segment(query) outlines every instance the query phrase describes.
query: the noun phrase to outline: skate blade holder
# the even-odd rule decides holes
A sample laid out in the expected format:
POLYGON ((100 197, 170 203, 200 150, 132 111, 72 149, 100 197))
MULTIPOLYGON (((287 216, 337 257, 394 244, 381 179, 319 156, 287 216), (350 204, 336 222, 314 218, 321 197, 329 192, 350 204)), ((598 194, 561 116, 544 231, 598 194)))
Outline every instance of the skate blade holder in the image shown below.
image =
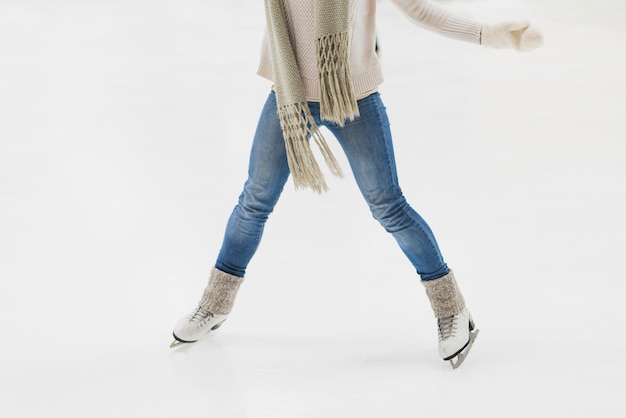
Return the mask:
POLYGON ((469 353, 470 350, 480 330, 476 329, 471 331, 470 330, 470 335, 468 343, 458 354, 458 355, 449 360, 450 363, 453 369, 456 369, 461 366, 464 361, 469 353))

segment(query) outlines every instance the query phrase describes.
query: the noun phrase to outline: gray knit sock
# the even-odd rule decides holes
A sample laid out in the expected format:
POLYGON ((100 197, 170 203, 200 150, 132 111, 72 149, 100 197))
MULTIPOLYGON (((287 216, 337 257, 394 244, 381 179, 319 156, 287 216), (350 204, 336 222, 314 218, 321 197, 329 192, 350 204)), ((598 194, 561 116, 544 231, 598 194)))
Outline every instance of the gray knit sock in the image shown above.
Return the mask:
POLYGON ((425 287, 427 295, 429 299, 436 318, 442 318, 455 315, 462 311, 465 306, 465 302, 451 271, 448 274, 440 278, 432 280, 423 280, 421 281, 425 287))
POLYGON ((205 290, 199 305, 210 312, 217 315, 226 315, 231 312, 238 289, 244 278, 226 273, 214 267, 211 272, 208 285, 205 290))

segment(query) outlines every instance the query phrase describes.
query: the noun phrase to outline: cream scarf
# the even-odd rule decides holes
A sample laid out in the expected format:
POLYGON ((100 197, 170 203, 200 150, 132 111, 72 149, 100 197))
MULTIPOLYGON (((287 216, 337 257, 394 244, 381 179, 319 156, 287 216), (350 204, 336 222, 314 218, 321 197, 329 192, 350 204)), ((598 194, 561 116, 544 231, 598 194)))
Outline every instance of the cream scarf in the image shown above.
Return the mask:
MULTIPOLYGON (((296 189, 309 187, 318 193, 327 190, 326 182, 312 152, 309 141, 310 136, 316 143, 333 175, 343 176, 341 170, 326 142, 315 123, 307 104, 304 86, 292 46, 284 3, 285 0, 265 0, 266 21, 272 62, 273 78, 277 98, 278 112, 285 142, 289 166, 296 189)), ((349 64, 349 41, 348 37, 350 0, 314 0, 315 30, 318 68, 321 96, 320 102, 321 118, 343 126, 346 120, 352 120, 360 114, 358 108, 352 86, 349 64)))

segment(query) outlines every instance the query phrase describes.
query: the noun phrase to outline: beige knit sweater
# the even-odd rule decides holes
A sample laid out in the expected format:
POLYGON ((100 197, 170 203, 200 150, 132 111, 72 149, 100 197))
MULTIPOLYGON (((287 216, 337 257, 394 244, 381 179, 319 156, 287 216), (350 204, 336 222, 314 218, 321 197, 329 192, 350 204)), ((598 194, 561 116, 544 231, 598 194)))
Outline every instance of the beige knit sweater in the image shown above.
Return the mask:
MULTIPOLYGON (((351 71, 355 95, 359 98, 376 89, 383 81, 383 75, 375 48, 376 37, 375 18, 377 0, 352 0, 350 19, 351 40, 350 53, 351 71)), ((285 0, 292 40, 298 64, 305 85, 307 100, 318 101, 320 96, 317 70, 313 2, 312 0, 285 0)), ((426 28, 455 39, 480 44, 481 25, 453 14, 428 0, 392 0, 409 18, 426 28)), ((270 54, 267 33, 262 44, 258 74, 267 79, 273 80, 270 54)))

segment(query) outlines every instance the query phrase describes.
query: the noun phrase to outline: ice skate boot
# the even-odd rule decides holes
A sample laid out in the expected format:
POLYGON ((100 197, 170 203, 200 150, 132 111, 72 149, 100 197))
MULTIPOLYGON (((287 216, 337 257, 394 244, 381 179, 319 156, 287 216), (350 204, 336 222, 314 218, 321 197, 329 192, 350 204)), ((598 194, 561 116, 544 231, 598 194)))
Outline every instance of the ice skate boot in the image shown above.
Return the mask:
POLYGON ((450 361, 454 370, 462 364, 470 350, 478 334, 479 330, 475 328, 475 325, 467 308, 464 308, 459 314, 447 317, 437 319, 439 338, 439 354, 444 361, 450 361))
POLYGON ((199 306, 188 315, 182 318, 175 327, 173 333, 174 340, 170 346, 171 348, 186 343, 192 343, 197 341, 210 332, 220 327, 223 322, 227 319, 227 315, 217 315, 213 314, 201 306, 199 306))
POLYGON ((440 278, 432 280, 422 280, 437 320, 439 339, 439 354, 445 361, 449 361, 455 370, 462 364, 470 350, 478 332, 468 310, 465 306, 465 302, 451 271, 448 274, 440 278))
POLYGON ((217 329, 227 318, 232 309, 236 295, 243 278, 229 274, 215 268, 213 268, 210 275, 209 282, 198 305, 192 312, 181 319, 175 327, 173 332, 174 340, 169 347, 175 347, 183 344, 196 342, 210 332, 217 329))

